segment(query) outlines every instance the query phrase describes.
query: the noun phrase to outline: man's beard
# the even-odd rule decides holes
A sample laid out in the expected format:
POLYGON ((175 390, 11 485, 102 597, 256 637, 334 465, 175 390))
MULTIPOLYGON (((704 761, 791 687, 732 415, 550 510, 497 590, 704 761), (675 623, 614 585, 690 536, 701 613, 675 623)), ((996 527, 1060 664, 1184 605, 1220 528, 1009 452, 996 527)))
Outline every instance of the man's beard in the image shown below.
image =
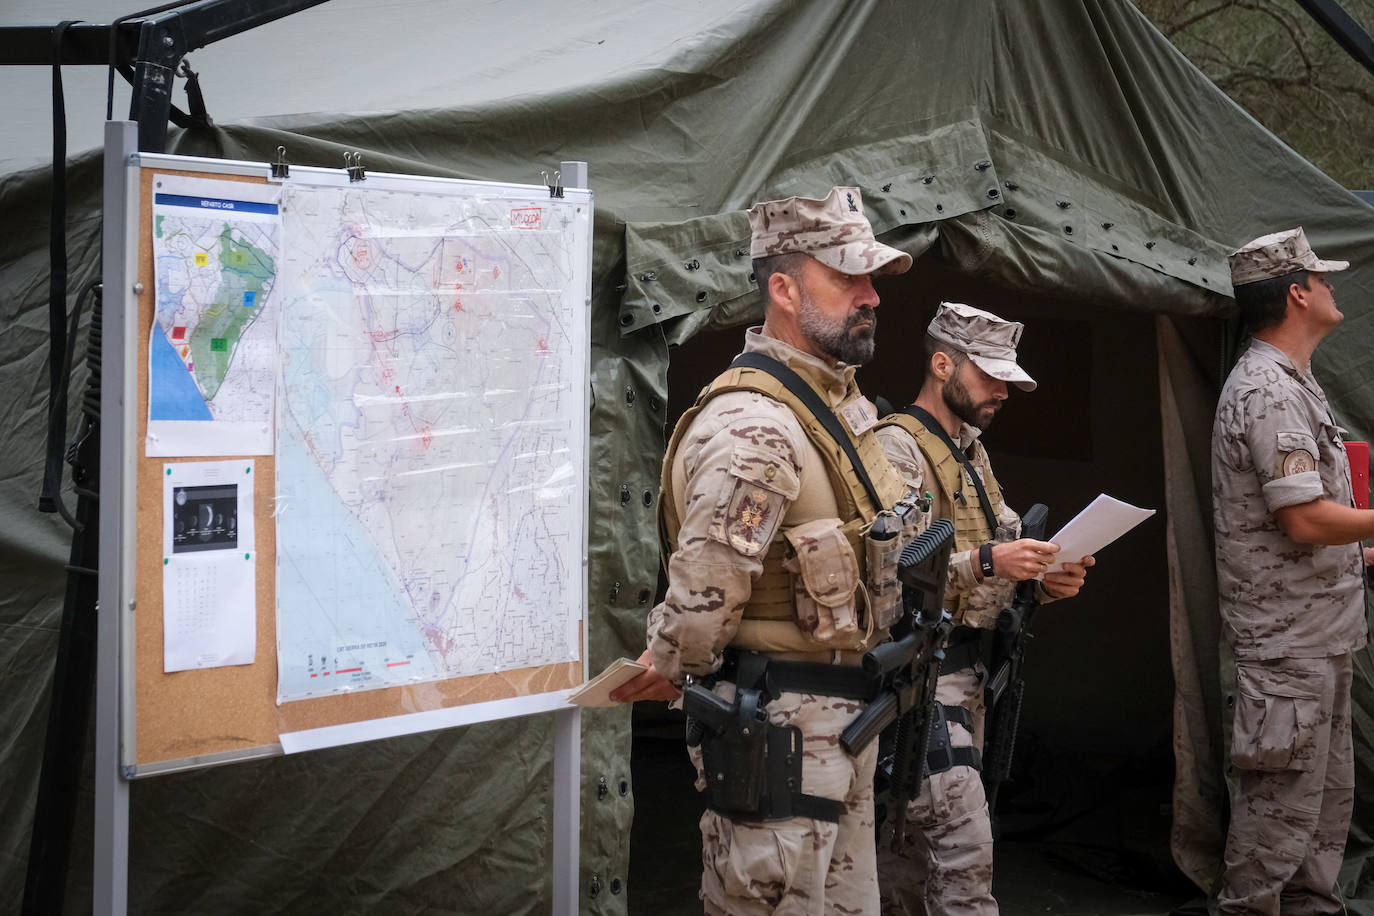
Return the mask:
POLYGON ((823 353, 841 362, 852 365, 863 365, 873 357, 875 349, 876 315, 873 306, 863 306, 841 320, 830 320, 816 308, 807 290, 802 287, 799 314, 800 328, 807 340, 823 353))
POLYGON ((962 365, 955 371, 943 386, 942 395, 945 406, 964 422, 981 430, 986 430, 1001 405, 995 400, 989 400, 979 404, 975 404, 961 378, 962 365))

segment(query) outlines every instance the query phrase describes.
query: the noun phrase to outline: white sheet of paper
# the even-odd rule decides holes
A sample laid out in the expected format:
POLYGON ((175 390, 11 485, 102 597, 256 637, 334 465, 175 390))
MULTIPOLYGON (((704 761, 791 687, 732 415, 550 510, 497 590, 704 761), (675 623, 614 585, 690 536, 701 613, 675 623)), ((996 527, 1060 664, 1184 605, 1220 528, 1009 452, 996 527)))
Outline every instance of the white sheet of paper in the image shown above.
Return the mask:
POLYGON ((256 630, 255 581, 256 556, 253 519, 254 463, 250 458, 226 461, 169 463, 164 465, 163 524, 164 559, 163 576, 164 672, 249 664, 255 661, 256 630))
POLYGON ((1083 510, 1048 540, 1062 548, 1046 572, 1053 572, 1062 568, 1065 562, 1076 562, 1083 557, 1094 554, 1155 514, 1155 510, 1140 508, 1101 493, 1083 510))
POLYGON ((586 707, 610 707, 620 705, 610 699, 609 694, 612 690, 626 683, 643 671, 647 670, 646 666, 627 658, 622 657, 615 660, 603 671, 587 682, 569 693, 567 699, 570 704, 586 707))
POLYGON ((149 331, 147 456, 272 455, 277 363, 277 271, 281 256, 279 201, 281 186, 157 174, 153 183, 153 261, 155 316, 149 331))

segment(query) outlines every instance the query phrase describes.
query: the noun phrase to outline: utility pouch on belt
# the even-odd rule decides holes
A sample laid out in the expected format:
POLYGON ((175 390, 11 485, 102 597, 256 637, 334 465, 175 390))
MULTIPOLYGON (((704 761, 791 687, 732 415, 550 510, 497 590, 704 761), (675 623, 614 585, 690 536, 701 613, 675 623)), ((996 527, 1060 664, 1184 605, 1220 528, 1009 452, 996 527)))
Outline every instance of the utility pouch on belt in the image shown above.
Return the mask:
POLYGON ((870 606, 877 628, 890 628, 902 615, 902 585, 898 578, 899 560, 904 549, 916 536, 922 513, 913 498, 900 500, 895 506, 879 513, 867 531, 865 538, 870 606))
POLYGON ((799 628, 821 646, 836 641, 846 641, 859 631, 860 624, 856 594, 860 581, 858 561, 838 517, 813 520, 784 531, 792 550, 782 564, 792 575, 794 598, 799 628))

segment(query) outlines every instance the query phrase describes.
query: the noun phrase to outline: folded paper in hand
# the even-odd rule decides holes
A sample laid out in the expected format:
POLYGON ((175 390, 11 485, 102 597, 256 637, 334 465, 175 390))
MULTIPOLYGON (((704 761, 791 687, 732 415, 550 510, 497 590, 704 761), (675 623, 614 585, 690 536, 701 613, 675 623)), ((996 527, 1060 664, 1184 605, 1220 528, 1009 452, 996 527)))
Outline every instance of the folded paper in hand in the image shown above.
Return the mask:
POLYGON ((612 707, 620 704, 608 697, 611 691, 631 680, 639 674, 647 670, 646 666, 623 656, 615 660, 603 671, 587 682, 569 693, 567 699, 570 704, 585 707, 612 707))
POLYGON ((1047 539, 1061 548, 1046 572, 1060 571, 1065 563, 1077 563, 1082 557, 1094 554, 1126 533, 1137 525, 1155 514, 1155 510, 1138 508, 1102 493, 1055 535, 1047 539))

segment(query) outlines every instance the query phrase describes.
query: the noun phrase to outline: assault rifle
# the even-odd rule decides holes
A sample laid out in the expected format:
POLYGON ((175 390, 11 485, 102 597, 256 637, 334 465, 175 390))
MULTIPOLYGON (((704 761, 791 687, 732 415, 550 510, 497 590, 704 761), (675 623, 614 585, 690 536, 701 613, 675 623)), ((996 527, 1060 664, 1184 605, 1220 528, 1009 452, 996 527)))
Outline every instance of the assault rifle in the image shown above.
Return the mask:
MULTIPOLYGON (((990 815, 995 819, 995 803, 1000 786, 1010 775, 1024 692, 1022 669, 1026 644, 1031 637, 1031 626, 1039 607, 1036 579, 1019 582, 1011 606, 1000 613, 996 623, 990 661, 991 675, 985 689, 985 700, 989 711, 982 775, 990 815)), ((1048 509, 1044 504, 1035 504, 1022 519, 1021 537, 1043 540, 1048 509)))
POLYGON ((891 759, 881 764, 888 772, 889 809, 893 813, 892 849, 900 852, 905 830, 905 811, 908 801, 918 793, 924 775, 940 661, 952 626, 950 614, 942 608, 949 555, 955 533, 951 521, 940 519, 904 549, 899 562, 898 575, 903 587, 903 615, 892 629, 893 639, 870 650, 863 658, 863 669, 885 681, 880 693, 842 733, 839 742, 851 756, 862 750, 895 720, 896 738, 891 759))

